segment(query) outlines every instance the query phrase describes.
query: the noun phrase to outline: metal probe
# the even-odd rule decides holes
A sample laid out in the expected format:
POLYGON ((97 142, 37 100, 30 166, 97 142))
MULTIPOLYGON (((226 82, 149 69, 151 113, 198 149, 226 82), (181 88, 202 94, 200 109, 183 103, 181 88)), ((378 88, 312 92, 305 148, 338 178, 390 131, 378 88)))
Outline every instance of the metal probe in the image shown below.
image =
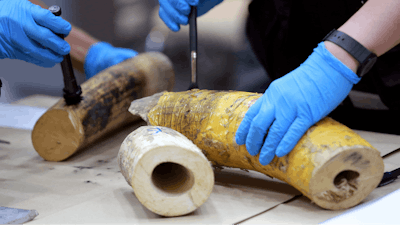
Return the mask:
POLYGON ((189 89, 189 90, 198 88, 197 81, 197 7, 193 6, 191 6, 191 12, 189 16, 189 21, 190 37, 190 41, 191 61, 191 83, 189 89))
MULTIPOLYGON (((63 96, 67 105, 71 105, 78 104, 82 99, 81 95, 82 93, 81 88, 77 83, 75 78, 71 60, 70 55, 71 54, 66 54, 68 55, 63 56, 64 58, 62 62, 60 63, 61 65, 64 81, 64 83, 63 96)), ((50 6, 48 10, 52 12, 55 16, 60 16, 61 14, 61 8, 56 5, 52 5, 54 6, 50 6)), ((64 35, 62 34, 56 34, 63 39, 64 39, 64 35)))

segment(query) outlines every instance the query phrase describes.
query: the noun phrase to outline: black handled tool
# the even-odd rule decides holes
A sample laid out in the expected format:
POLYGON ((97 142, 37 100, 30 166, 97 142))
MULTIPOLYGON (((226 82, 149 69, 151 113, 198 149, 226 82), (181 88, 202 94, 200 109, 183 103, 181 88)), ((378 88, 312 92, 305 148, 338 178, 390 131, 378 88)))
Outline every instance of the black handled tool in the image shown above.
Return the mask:
POLYGON ((10 142, 2 140, 0 140, 0 144, 10 144, 10 142))
POLYGON ((189 90, 198 88, 197 79, 197 7, 193 6, 191 8, 191 12, 189 16, 190 41, 191 67, 191 83, 189 89, 189 90))
POLYGON ((378 186, 379 187, 381 187, 391 183, 395 181, 398 177, 399 175, 400 177, 400 168, 398 168, 394 170, 389 172, 385 172, 381 181, 378 186))
MULTIPOLYGON (((78 104, 82 99, 81 95, 82 93, 81 88, 77 83, 74 74, 71 61, 70 54, 66 54, 68 55, 65 55, 63 61, 61 62, 61 66, 64 79, 64 83, 63 96, 67 105, 71 105, 78 104)), ((54 5, 50 7, 49 8, 49 12, 50 11, 56 16, 60 16, 61 14, 61 9, 58 5, 54 5)), ((64 39, 64 35, 60 34, 56 34, 60 37, 64 39)))
MULTIPOLYGON (((379 187, 381 187, 391 183, 395 181, 400 175, 400 168, 398 168, 394 170, 389 172, 384 172, 383 178, 382 179, 378 186, 379 187)), ((381 157, 383 158, 383 159, 392 155, 399 152, 400 150, 400 148, 398 148, 388 153, 381 157)))

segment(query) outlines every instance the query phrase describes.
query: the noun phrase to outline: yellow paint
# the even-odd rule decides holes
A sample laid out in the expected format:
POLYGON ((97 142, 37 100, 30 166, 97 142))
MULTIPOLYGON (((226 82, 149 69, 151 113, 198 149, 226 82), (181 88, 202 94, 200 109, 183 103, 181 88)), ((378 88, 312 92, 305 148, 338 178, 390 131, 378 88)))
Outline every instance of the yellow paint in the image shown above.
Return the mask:
POLYGON ((182 94, 167 92, 161 97, 157 106, 148 115, 151 124, 169 127, 180 132, 190 139, 200 148, 207 151, 206 157, 215 164, 233 167, 240 167, 246 169, 254 169, 243 156, 252 157, 247 152, 244 146, 239 148, 234 139, 235 133, 245 113, 248 109, 261 95, 252 93, 242 92, 222 92, 199 90, 195 90, 182 94), (237 149, 232 152, 231 149, 237 149), (237 158, 233 161, 231 158, 237 158))
POLYGON ((253 170, 257 171, 284 181, 295 187, 310 199, 310 181, 315 172, 325 163, 346 148, 366 148, 376 151, 369 143, 347 127, 329 118, 325 118, 309 129, 289 155, 279 158, 275 157, 269 165, 263 166, 259 163, 258 156, 251 156, 247 151, 245 145, 238 146, 235 141, 235 134, 248 108, 262 95, 253 93, 226 91, 221 92, 195 89, 185 92, 165 92, 157 104, 148 114, 150 125, 169 127, 178 131, 194 142, 204 153, 207 158, 215 165, 253 170))
POLYGON ((345 126, 329 118, 325 118, 309 129, 307 133, 302 138, 288 156, 288 161, 292 163, 288 164, 286 175, 277 171, 274 175, 298 188, 304 194, 309 193, 309 183, 311 178, 314 174, 315 168, 318 168, 323 165, 326 161, 330 159, 341 151, 343 147, 352 147, 357 146, 368 147, 374 149, 374 147, 365 140, 359 136, 353 131, 345 126), (346 137, 351 137, 350 139, 346 137))

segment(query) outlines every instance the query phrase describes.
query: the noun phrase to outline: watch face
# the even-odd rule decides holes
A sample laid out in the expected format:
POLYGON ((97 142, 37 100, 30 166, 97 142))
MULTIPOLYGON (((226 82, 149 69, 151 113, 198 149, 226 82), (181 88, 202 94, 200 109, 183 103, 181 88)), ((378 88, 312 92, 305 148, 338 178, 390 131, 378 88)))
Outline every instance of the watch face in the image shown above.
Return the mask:
POLYGON ((373 66, 377 60, 377 59, 376 55, 372 53, 365 62, 361 65, 360 66, 357 72, 357 74, 360 78, 361 77, 367 73, 373 66))

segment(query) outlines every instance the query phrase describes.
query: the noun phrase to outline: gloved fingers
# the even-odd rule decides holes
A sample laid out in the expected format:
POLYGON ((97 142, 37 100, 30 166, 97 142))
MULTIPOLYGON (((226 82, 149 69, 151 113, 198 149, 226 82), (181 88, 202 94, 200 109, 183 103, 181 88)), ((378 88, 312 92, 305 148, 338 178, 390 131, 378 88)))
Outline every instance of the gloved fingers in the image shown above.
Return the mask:
POLYGON ((15 58, 17 59, 21 59, 29 63, 35 64, 35 65, 43 67, 49 68, 53 67, 56 63, 47 61, 48 62, 44 62, 40 60, 39 60, 28 55, 17 49, 16 50, 14 53, 15 58))
POLYGON ((247 137, 246 142, 246 148, 249 153, 254 156, 258 154, 264 142, 265 136, 267 135, 268 129, 274 120, 275 119, 275 115, 274 108, 263 105, 260 110, 258 114, 253 120, 250 127, 247 137))
POLYGON ((188 16, 190 12, 190 6, 183 0, 176 0, 174 1, 164 1, 160 2, 160 10, 163 9, 171 21, 175 21, 174 22, 179 24, 186 25, 188 24, 188 16))
MULTIPOLYGON (((275 152, 270 150, 266 150, 265 151, 264 146, 263 146, 260 152, 259 158, 259 162, 263 165, 267 165, 273 160, 275 156, 275 152)), ((264 144, 265 146, 265 143, 264 144)))
POLYGON ((72 28, 71 24, 62 18, 63 17, 53 15, 49 10, 41 8, 41 7, 37 5, 33 5, 35 6, 32 6, 32 16, 36 23, 41 26, 45 27, 51 30, 55 33, 60 34, 67 36, 70 32, 72 28))
POLYGON ((102 70, 104 62, 107 62, 107 60, 101 60, 107 57, 108 56, 107 52, 112 52, 113 46, 110 44, 106 42, 99 42, 92 44, 89 48, 86 55, 84 63, 84 71, 86 76, 86 80, 94 76, 100 71, 102 70))
POLYGON ((27 54, 31 57, 36 58, 40 61, 44 62, 59 63, 63 60, 63 56, 59 54, 58 54, 53 51, 49 49, 44 48, 35 43, 32 43, 32 45, 29 50, 29 52, 25 52, 25 54, 27 54))
POLYGON ((276 150, 276 156, 280 157, 284 156, 290 152, 293 149, 300 139, 309 128, 312 124, 308 119, 306 119, 298 117, 295 120, 291 125, 289 129, 283 138, 276 150))
MULTIPOLYGON (((60 63, 63 59, 62 55, 59 54, 49 49, 45 48, 33 40, 26 36, 26 32, 21 30, 15 30, 15 35, 11 35, 11 41, 14 45, 13 48, 18 50, 22 52, 26 55, 30 57, 36 58, 40 61, 46 62, 49 61, 53 63, 60 63)), ((24 58, 20 58, 18 59, 22 59, 24 58)))
POLYGON ((180 29, 180 25, 172 20, 165 11, 162 7, 160 7, 159 12, 159 16, 163 21, 168 28, 175 32, 179 31, 180 29))
POLYGON ((99 42, 92 45, 89 49, 87 54, 85 58, 84 69, 87 80, 88 79, 94 76, 105 69, 120 63, 125 60, 135 57, 139 53, 131 49, 125 48, 117 48, 106 42, 99 42))
POLYGON ((57 63, 49 62, 40 62, 35 64, 41 67, 50 68, 54 67, 57 63))
POLYGON ((70 51, 70 45, 64 40, 53 33, 53 32, 46 28, 39 26, 35 27, 27 27, 25 30, 27 36, 37 42, 41 45, 46 48, 48 48, 60 55, 65 55, 69 53, 70 51))
POLYGON ((169 5, 178 12, 182 15, 188 16, 190 14, 191 10, 191 6, 189 2, 191 2, 192 1, 180 0, 174 0, 172 1, 168 1, 169 5))
POLYGON ((199 0, 186 0, 187 3, 192 6, 198 6, 199 4, 199 0))
POLYGON ((262 104, 262 97, 260 97, 249 109, 246 113, 238 128, 236 132, 235 139, 235 140, 238 145, 242 145, 246 143, 246 138, 252 122, 254 117, 258 114, 258 113, 262 104))
POLYGON ((295 119, 294 117, 292 121, 288 120, 282 119, 277 118, 274 122, 270 128, 266 139, 262 147, 259 160, 262 165, 266 165, 270 163, 275 155, 275 152, 278 145, 281 141, 285 134, 288 130, 290 126, 295 119))

